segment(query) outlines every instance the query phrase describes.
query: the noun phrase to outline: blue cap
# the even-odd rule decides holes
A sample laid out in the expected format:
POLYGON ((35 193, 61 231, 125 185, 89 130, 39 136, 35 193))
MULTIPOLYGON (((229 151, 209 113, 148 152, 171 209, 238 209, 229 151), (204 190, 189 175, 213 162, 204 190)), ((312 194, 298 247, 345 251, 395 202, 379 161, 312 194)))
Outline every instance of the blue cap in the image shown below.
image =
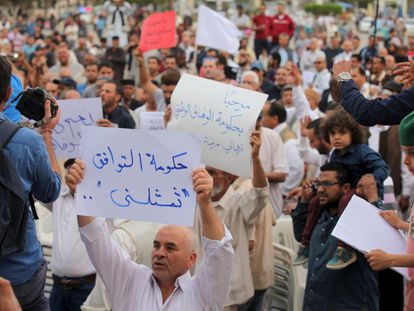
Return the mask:
POLYGON ((264 66, 263 66, 262 62, 258 61, 253 61, 251 65, 251 69, 254 70, 252 69, 264 70, 264 66))
POLYGON ((68 77, 64 77, 60 79, 54 79, 52 82, 56 84, 60 84, 75 89, 77 88, 77 83, 72 78, 68 77))

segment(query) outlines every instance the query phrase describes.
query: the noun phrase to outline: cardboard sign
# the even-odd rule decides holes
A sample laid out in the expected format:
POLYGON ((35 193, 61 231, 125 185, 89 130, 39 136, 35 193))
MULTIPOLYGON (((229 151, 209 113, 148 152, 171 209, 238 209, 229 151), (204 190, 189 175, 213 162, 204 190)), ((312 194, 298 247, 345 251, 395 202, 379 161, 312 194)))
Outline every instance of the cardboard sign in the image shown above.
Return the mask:
POLYGON ((142 32, 139 45, 140 51, 145 52, 151 50, 163 48, 169 48, 175 46, 175 18, 176 14, 175 11, 167 11, 169 12, 156 13, 151 15, 145 19, 142 28, 142 32))
POLYGON ((95 126, 97 120, 103 118, 103 114, 101 98, 89 98, 87 99, 61 100, 58 101, 61 111, 61 119, 54 129, 52 135, 52 142, 57 158, 75 158, 80 156, 79 146, 81 138, 81 127, 95 126))
POLYGON ((164 119, 164 112, 147 112, 144 111, 140 112, 140 129, 147 130, 165 130, 164 119))
POLYGON ((238 176, 251 177, 251 154, 250 137, 255 127, 257 118, 266 100, 268 95, 187 74, 183 74, 172 96, 171 102, 172 116, 167 126, 168 130, 180 131, 199 135, 202 140, 202 163, 228 172, 238 176))
MULTIPOLYGON (((402 234, 379 215, 380 210, 360 197, 354 195, 340 218, 332 233, 332 235, 362 252, 365 253, 375 249, 381 249, 388 253, 395 254, 406 254, 406 239, 402 234)), ((408 268, 391 268, 401 274, 409 281, 408 268)))
POLYGON ((193 188, 191 174, 194 169, 200 166, 201 148, 199 139, 193 135, 163 131, 149 131, 145 130, 87 127, 82 131, 81 155, 86 164, 84 181, 77 188, 76 199, 77 213, 83 215, 98 216, 112 218, 132 219, 160 223, 193 226, 196 198, 193 188))

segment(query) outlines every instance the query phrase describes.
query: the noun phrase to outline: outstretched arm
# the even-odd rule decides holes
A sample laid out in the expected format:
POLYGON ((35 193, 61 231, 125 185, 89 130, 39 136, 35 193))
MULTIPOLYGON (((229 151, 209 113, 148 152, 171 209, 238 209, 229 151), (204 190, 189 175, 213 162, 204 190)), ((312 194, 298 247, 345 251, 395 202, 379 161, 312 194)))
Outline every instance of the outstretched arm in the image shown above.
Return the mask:
MULTIPOLYGON (((343 82, 340 87, 341 95, 341 104, 361 125, 368 126, 373 126, 377 124, 390 125, 397 125, 407 115, 414 110, 414 88, 413 86, 409 89, 385 99, 378 99, 368 100, 362 95, 353 80, 348 80, 350 81, 343 82)), ((349 61, 342 61, 335 64, 333 68, 333 74, 336 78, 340 72, 350 72, 351 68, 351 65, 349 61)))
POLYGON ((207 239, 220 241, 224 236, 224 226, 211 202, 211 196, 213 185, 213 179, 208 173, 205 169, 200 168, 195 170, 194 170, 192 174, 194 190, 197 195, 197 201, 200 208, 200 213, 202 226, 202 230, 203 234, 207 239))
POLYGON ((255 188, 263 188, 267 186, 268 185, 265 173, 259 157, 259 153, 261 144, 261 140, 260 131, 257 130, 252 133, 251 137, 250 142, 252 146, 252 154, 253 170, 253 174, 252 183, 255 188))
MULTIPOLYGON (((77 185, 83 180, 84 176, 84 171, 85 165, 84 161, 81 160, 77 158, 69 170, 65 177, 66 183, 67 184, 72 195, 74 195, 76 191, 77 185)), ((94 221, 96 217, 78 215, 78 223, 79 227, 83 227, 94 221)))

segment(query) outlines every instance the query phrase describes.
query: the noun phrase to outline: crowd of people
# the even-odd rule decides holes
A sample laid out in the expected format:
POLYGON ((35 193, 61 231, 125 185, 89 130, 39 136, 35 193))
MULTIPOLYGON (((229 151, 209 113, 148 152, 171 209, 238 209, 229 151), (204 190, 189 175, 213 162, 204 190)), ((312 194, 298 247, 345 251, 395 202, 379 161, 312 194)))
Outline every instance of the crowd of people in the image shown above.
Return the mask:
MULTIPOLYGON (((196 22, 188 15, 176 22, 176 46, 142 53, 139 48, 142 23, 148 12, 123 0, 106 1, 100 12, 88 24, 77 14, 61 19, 53 15, 46 17, 20 12, 15 17, 0 14, 0 162, 8 169, 0 177, 18 174, 23 200, 28 210, 27 221, 23 227, 24 244, 11 253, 0 247, 0 311, 125 310, 262 310, 265 294, 274 283, 272 230, 280 217, 291 217, 295 237, 301 245, 292 265, 302 265, 308 269, 302 310, 414 310, 414 280, 407 281, 391 267, 407 267, 412 278, 414 262, 411 202, 414 184, 414 59, 414 33, 406 33, 400 19, 385 19, 377 36, 369 35, 366 44, 357 33, 352 20, 318 19, 312 24, 298 25, 284 2, 278 3, 275 16, 270 16, 264 3, 249 14, 241 4, 229 18, 242 33, 237 54, 195 44, 196 22), (164 226, 129 220, 112 220, 76 215, 74 194, 84 175, 85 163, 80 159, 68 159, 59 164, 54 151, 52 135, 60 114, 52 115, 50 101, 101 97, 103 116, 96 126, 140 129, 141 112, 164 112, 166 124, 172 119, 171 96, 184 72, 268 95, 251 136, 252 179, 245 179, 210 166, 195 170, 192 175, 197 201, 194 229, 170 225, 164 226), (358 195, 381 210, 380 215, 395 228, 407 232, 407 254, 388 254, 381 250, 373 250, 364 254, 332 236, 332 232, 353 195, 358 195), (53 275, 53 286, 49 299, 43 294, 47 267, 35 229, 35 211, 29 209, 32 196, 53 213, 53 243, 50 269, 53 275), (24 126, 15 98, 27 87, 45 89, 50 97, 44 105, 45 116, 37 132, 24 126), (23 128, 13 128, 11 123, 20 123, 23 128)), ((9 186, 0 178, 2 189, 9 186)))

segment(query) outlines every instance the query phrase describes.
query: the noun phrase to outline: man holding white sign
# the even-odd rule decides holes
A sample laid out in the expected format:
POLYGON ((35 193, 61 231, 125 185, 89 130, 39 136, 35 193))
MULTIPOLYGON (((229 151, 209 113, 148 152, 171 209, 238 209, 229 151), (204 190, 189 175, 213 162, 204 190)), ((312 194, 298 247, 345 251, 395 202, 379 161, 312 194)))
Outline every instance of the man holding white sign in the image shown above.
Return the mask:
MULTIPOLYGON (((210 200, 213 189, 213 181, 205 169, 195 169, 192 174, 194 190, 197 195, 197 200, 201 217, 204 249, 204 259, 195 277, 191 277, 189 270, 195 264, 197 255, 194 249, 194 237, 190 229, 180 226, 167 226, 162 228, 155 237, 152 255, 152 270, 142 265, 135 264, 111 239, 104 225, 103 220, 88 216, 77 216, 82 237, 90 257, 105 285, 111 298, 114 310, 157 310, 161 309, 188 310, 222 310, 230 285, 230 277, 232 269, 234 254, 231 244, 231 235, 219 218, 210 200)), ((76 187, 83 180, 85 163, 77 159, 66 177, 67 183, 72 193, 76 192, 76 187)))
MULTIPOLYGON (((235 176, 224 171, 211 167, 207 167, 208 171, 213 178, 214 184, 212 195, 213 204, 222 221, 229 229, 231 233, 235 238, 233 245, 235 253, 235 258, 231 281, 230 293, 226 303, 225 311, 230 311, 237 310, 238 306, 248 301, 254 294, 254 287, 249 257, 249 243, 250 235, 258 219, 260 213, 265 207, 268 201, 269 192, 269 188, 264 170, 259 156, 259 152, 261 144, 260 132, 256 131, 251 135, 250 142, 252 146, 251 157, 253 164, 252 188, 248 192, 241 193, 235 190, 232 185, 235 176)), ((197 219, 196 226, 197 237, 201 240, 200 219, 197 219)))
MULTIPOLYGON (((311 236, 308 271, 303 306, 303 311, 324 310, 360 310, 375 311, 379 310, 379 294, 377 274, 370 268, 362 253, 356 252, 357 258, 356 262, 341 270, 330 270, 326 268, 326 264, 332 257, 336 249, 338 240, 331 234, 339 219, 338 206, 342 198, 351 188, 349 173, 343 166, 337 163, 331 162, 321 166, 319 179, 316 183, 317 189, 316 193, 311 183, 306 183, 302 188, 301 199, 292 214, 295 236, 299 242, 305 226, 309 203, 315 195, 318 199, 318 204, 323 207, 311 236)), ((366 200, 370 202, 377 202, 379 194, 362 192, 367 195, 366 200)), ((371 182, 359 183, 358 187, 365 188, 375 182, 371 175, 371 182)))

